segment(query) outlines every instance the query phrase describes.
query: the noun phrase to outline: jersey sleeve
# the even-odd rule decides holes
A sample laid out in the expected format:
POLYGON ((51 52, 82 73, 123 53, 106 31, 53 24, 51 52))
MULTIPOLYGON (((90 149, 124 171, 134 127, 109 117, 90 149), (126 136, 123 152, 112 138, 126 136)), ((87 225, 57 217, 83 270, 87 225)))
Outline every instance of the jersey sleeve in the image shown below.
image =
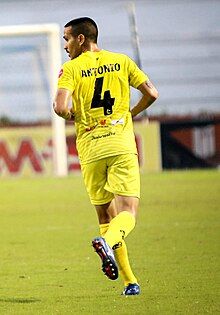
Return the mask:
POLYGON ((59 74, 58 83, 58 88, 62 88, 70 90, 72 92, 74 91, 75 87, 75 82, 74 77, 73 70, 69 63, 70 62, 67 62, 63 64, 59 74))
POLYGON ((133 60, 131 60, 128 56, 128 69, 129 85, 135 88, 136 88, 141 84, 149 80, 148 76, 141 70, 139 68, 133 60))

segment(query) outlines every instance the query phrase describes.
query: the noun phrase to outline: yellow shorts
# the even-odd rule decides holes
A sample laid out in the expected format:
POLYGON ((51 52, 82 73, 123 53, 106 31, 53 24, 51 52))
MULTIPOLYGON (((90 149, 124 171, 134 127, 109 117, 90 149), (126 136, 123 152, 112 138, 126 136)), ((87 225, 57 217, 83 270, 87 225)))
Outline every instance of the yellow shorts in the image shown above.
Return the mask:
POLYGON ((113 199, 115 194, 125 196, 129 196, 140 197, 140 178, 139 169, 138 158, 136 154, 124 154, 122 155, 114 156, 105 158, 86 164, 81 165, 81 168, 86 188, 92 204, 95 205, 100 205, 105 204, 109 202, 113 199))

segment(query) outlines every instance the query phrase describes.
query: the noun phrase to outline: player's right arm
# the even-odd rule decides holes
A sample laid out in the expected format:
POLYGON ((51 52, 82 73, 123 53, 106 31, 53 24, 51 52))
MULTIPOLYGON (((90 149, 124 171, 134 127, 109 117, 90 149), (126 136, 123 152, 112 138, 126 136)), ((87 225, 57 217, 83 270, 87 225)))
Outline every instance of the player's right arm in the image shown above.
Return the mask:
POLYGON ((70 90, 63 88, 58 88, 57 91, 56 96, 54 101, 53 106, 55 113, 66 120, 74 120, 74 116, 72 111, 69 109, 68 105, 70 101, 71 95, 72 97, 72 93, 70 90))
POLYGON ((71 66, 70 62, 66 62, 62 67, 59 74, 58 83, 58 87, 54 102, 53 103, 53 107, 56 114, 63 118, 67 120, 74 120, 74 116, 72 107, 70 110, 69 105, 72 95, 74 89, 75 83, 73 75, 73 70, 71 66))
POLYGON ((148 81, 143 83, 138 86, 138 90, 142 93, 142 97, 141 98, 136 105, 132 108, 131 113, 132 117, 134 117, 146 109, 157 99, 159 95, 157 90, 153 84, 148 80, 148 81))

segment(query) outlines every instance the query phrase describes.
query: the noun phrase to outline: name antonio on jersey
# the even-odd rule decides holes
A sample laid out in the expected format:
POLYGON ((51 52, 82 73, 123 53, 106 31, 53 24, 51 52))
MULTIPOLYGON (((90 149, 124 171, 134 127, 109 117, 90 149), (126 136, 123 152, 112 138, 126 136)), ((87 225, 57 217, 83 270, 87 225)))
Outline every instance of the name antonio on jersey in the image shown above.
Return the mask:
POLYGON ((99 75, 103 74, 107 72, 112 72, 121 70, 120 69, 120 64, 118 63, 114 63, 116 64, 108 64, 100 66, 96 68, 92 68, 84 70, 81 70, 81 76, 84 77, 97 76, 99 73, 99 75))

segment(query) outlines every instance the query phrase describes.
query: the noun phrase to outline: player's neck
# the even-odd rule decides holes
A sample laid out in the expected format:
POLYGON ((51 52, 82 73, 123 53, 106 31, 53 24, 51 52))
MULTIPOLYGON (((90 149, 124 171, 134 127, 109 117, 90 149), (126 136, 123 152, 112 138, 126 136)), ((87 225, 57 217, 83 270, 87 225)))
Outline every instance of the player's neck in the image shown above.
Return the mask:
POLYGON ((88 43, 84 49, 83 52, 89 51, 94 52, 99 52, 101 50, 96 43, 88 43))

